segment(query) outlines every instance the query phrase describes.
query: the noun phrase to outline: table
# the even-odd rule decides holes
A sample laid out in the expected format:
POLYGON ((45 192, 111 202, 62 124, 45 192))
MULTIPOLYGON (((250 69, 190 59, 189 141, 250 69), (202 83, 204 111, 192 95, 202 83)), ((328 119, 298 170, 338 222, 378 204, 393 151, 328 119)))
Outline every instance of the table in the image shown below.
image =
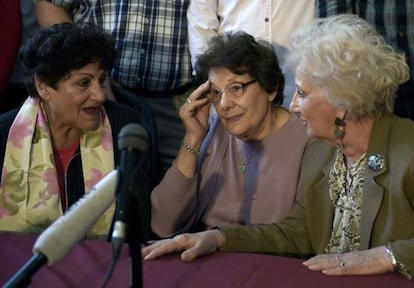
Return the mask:
MULTIPOLYGON (((193 288, 214 287, 222 288, 233 287, 241 288, 274 287, 293 288, 330 287, 341 288, 394 287, 403 288, 414 287, 414 282, 407 280, 395 273, 373 276, 326 276, 319 272, 310 271, 301 264, 303 260, 268 255, 241 253, 228 253, 220 252, 196 260, 192 262, 182 262, 177 254, 166 256, 156 260, 143 262, 143 271, 144 287, 156 288, 161 287, 193 288)), ((69 254, 51 266, 43 266, 31 279, 30 288, 59 287, 100 287, 110 264, 112 249, 110 243, 94 241, 85 241, 75 246, 69 254)), ((9 234, 0 234, 0 286, 9 280, 32 256, 32 248, 37 236, 9 234)), ((129 254, 127 245, 124 245, 111 279, 106 287, 112 287, 116 288, 129 287, 129 254)))

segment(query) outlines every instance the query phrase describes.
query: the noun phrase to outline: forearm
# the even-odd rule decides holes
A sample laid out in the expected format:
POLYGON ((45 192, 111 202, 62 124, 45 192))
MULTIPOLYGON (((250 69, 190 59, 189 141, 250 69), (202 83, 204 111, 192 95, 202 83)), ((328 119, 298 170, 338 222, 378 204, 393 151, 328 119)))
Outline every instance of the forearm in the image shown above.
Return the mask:
POLYGON ((182 175, 174 164, 167 172, 160 184, 153 190, 151 194, 152 216, 151 220, 152 230, 159 236, 163 238, 169 237, 179 231, 188 231, 191 227, 196 215, 197 199, 196 191, 197 187, 197 178, 188 178, 182 175))
POLYGON ((196 169, 197 161, 199 156, 202 139, 192 138, 186 136, 183 140, 182 144, 178 153, 175 163, 177 168, 185 177, 192 178, 196 175, 196 169))
POLYGON ((225 251, 232 251, 256 253, 267 253, 305 256, 315 254, 309 241, 309 240, 299 234, 292 235, 286 234, 283 228, 278 224, 268 224, 264 225, 242 226, 221 228, 226 240, 221 249, 225 251))
POLYGON ((72 24, 72 20, 69 13, 65 8, 48 2, 44 0, 36 0, 35 5, 35 13, 38 23, 40 27, 49 27, 55 24, 68 22, 72 24))

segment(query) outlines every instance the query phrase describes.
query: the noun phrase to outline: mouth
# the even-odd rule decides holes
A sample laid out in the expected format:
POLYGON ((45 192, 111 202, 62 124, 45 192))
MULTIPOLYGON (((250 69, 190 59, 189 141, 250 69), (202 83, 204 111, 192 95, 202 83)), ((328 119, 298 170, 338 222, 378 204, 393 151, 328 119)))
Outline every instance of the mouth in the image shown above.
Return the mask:
POLYGON ((302 118, 301 119, 302 123, 305 127, 306 126, 308 125, 308 121, 302 118))
POLYGON ((305 118, 304 119, 300 113, 296 113, 296 116, 301 120, 302 124, 302 125, 307 126, 308 124, 308 122, 305 118))
POLYGON ((228 117, 225 118, 227 122, 235 122, 239 121, 242 117, 242 115, 236 115, 228 117))
POLYGON ((98 115, 100 111, 101 106, 96 106, 98 107, 89 107, 83 108, 83 111, 87 114, 93 116, 98 115))

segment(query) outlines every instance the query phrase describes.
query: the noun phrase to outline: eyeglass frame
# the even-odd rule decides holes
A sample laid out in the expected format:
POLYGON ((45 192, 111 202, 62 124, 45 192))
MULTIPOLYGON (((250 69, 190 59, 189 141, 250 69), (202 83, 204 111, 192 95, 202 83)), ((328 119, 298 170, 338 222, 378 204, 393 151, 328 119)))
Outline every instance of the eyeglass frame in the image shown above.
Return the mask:
POLYGON ((258 81, 255 79, 252 80, 245 83, 239 82, 237 81, 230 83, 227 85, 222 89, 215 88, 211 88, 208 92, 205 92, 206 97, 210 99, 213 103, 219 103, 222 98, 223 91, 224 92, 226 92, 226 95, 230 95, 232 98, 237 99, 244 95, 245 92, 247 87, 252 84, 258 81), (231 91, 225 91, 235 84, 240 84, 242 89, 242 91, 241 95, 237 96, 230 92, 231 91), (209 97, 209 95, 213 90, 215 94, 218 95, 218 99, 216 100, 213 99, 213 97, 209 97))

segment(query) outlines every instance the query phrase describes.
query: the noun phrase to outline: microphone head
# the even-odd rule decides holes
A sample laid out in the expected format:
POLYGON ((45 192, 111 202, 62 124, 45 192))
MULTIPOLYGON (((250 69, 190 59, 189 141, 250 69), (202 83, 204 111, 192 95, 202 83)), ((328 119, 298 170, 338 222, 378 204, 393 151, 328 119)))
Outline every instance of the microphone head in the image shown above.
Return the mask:
POLYGON ((127 149, 136 149, 144 152, 148 150, 148 134, 145 128, 141 125, 137 123, 131 123, 124 126, 121 130, 118 135, 118 150, 127 149))

